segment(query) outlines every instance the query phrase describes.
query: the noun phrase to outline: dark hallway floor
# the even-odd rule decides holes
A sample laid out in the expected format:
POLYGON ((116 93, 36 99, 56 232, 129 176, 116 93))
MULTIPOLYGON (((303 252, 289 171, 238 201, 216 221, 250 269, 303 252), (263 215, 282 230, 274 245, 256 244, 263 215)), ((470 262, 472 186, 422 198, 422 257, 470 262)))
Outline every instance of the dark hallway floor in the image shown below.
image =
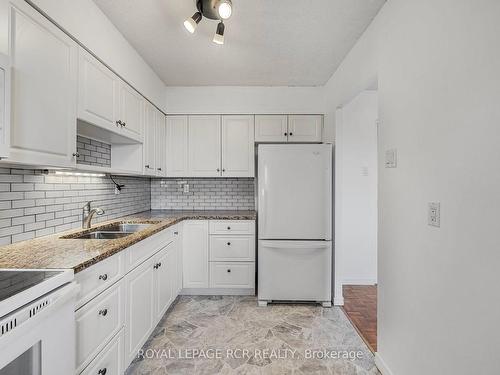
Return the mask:
POLYGON ((353 324, 363 339, 373 352, 377 351, 377 285, 344 285, 343 288, 344 304, 343 308, 346 314, 353 324))

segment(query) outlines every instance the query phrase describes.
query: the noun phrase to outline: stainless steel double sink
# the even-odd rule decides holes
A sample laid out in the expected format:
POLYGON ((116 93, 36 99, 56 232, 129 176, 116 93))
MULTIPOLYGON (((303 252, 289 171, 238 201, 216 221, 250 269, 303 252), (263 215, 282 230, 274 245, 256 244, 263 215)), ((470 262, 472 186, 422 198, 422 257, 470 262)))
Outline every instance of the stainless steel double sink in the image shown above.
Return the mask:
POLYGON ((93 231, 87 232, 80 234, 76 234, 60 237, 66 239, 98 239, 105 240, 122 238, 145 229, 149 228, 152 224, 130 223, 116 223, 104 226, 103 228, 97 228, 93 231))

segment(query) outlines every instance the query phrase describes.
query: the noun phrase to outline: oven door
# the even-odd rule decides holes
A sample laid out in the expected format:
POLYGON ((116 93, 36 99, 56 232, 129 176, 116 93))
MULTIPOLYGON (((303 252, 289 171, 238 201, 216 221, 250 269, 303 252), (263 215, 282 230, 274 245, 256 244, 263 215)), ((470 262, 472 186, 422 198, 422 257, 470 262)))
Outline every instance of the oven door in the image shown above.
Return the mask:
POLYGON ((78 288, 74 283, 70 283, 34 302, 21 309, 32 309, 41 306, 33 316, 22 322, 16 322, 8 332, 0 336, 0 375, 67 375, 74 374, 75 356, 75 324, 74 313, 76 294, 78 288), (46 306, 41 305, 56 292, 56 298, 52 298, 46 306))

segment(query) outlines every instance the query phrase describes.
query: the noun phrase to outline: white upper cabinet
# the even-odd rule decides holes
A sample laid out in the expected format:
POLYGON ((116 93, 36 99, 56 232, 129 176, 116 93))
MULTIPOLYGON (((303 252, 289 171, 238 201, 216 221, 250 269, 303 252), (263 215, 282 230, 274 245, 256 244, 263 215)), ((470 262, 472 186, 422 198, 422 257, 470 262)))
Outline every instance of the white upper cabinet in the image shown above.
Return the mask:
POLYGON ((144 122, 144 98, 130 86, 124 82, 113 72, 80 46, 79 52, 78 105, 78 118, 86 122, 108 130, 138 142, 142 141, 144 122))
POLYGON ((76 119, 78 48, 74 41, 25 2, 17 1, 10 8, 10 39, 12 70, 12 112, 10 138, 10 156, 6 161, 42 166, 71 167, 76 164, 76 119))
POLYGON ((254 116, 249 115, 222 116, 222 177, 254 177, 254 116))
POLYGON ((167 129, 167 176, 172 177, 183 177, 188 176, 188 116, 167 116, 167 121, 166 125, 167 129))
POLYGON ((323 116, 319 115, 289 115, 288 118, 288 142, 321 142, 321 136, 323 116))
POLYGON ((287 140, 288 129, 287 128, 287 115, 255 115, 255 142, 286 142, 287 140))
POLYGON ((258 142, 309 142, 313 143, 317 142, 321 142, 322 138, 323 115, 255 115, 255 141, 258 142))
POLYGON ((144 175, 156 176, 156 165, 155 161, 156 155, 156 143, 155 139, 157 110, 154 106, 147 102, 145 109, 145 131, 143 147, 144 157, 144 175))
POLYGON ((118 90, 120 82, 119 78, 111 71, 81 47, 79 53, 78 113, 78 118, 89 123, 108 129, 115 130, 118 125, 118 90))
POLYGON ((0 158, 4 158, 9 156, 10 132, 10 98, 11 90, 10 79, 11 75, 10 60, 8 56, 0 54, 0 158))
POLYGON ((189 158, 188 165, 189 171, 189 176, 198 177, 219 177, 221 174, 221 116, 217 115, 204 115, 202 116, 189 116, 188 135, 188 146, 189 158))
POLYGON ((155 160, 156 176, 161 177, 166 177, 167 167, 166 163, 167 161, 167 143, 166 124, 165 115, 158 110, 156 110, 156 123, 155 142, 156 140, 155 149, 155 160))
POLYGON ((123 131, 129 135, 130 137, 138 140, 142 140, 143 119, 143 110, 145 101, 143 97, 129 85, 123 82, 121 82, 119 90, 119 117, 122 122, 123 131))

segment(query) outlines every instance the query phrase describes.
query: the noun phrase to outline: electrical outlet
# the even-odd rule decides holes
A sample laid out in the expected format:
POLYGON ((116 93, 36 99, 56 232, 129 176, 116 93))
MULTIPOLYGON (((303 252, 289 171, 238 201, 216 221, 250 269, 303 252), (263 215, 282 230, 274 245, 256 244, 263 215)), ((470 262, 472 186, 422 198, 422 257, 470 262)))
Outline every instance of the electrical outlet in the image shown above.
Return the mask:
POLYGON ((385 168, 397 168, 397 150, 395 149, 389 149, 391 150, 386 150, 385 155, 385 168))
POLYGON ((189 183, 188 185, 187 183, 183 185, 183 193, 189 193, 189 183))
POLYGON ((428 224, 429 226, 440 227, 440 203, 438 202, 429 202, 428 205, 428 224))

